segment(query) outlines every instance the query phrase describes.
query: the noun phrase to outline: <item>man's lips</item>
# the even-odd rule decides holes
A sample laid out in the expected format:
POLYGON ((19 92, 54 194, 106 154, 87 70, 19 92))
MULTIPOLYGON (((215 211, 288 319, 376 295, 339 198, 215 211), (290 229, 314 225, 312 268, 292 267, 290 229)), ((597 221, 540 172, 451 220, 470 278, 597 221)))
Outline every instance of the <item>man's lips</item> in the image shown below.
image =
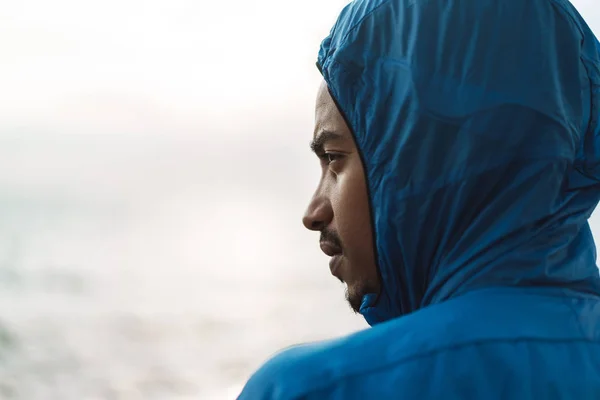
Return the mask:
POLYGON ((342 252, 340 248, 329 242, 320 242, 320 246, 322 251, 327 255, 331 257, 329 264, 331 273, 339 279, 342 280, 338 273, 338 268, 341 263, 341 256, 342 252))
POLYGON ((328 256, 332 257, 341 254, 341 249, 333 244, 334 243, 326 242, 320 242, 320 247, 323 252, 328 256))
POLYGON ((333 256, 330 260, 329 265, 331 274, 343 282, 343 280, 340 274, 340 271, 339 266, 341 265, 342 257, 341 259, 341 254, 340 254, 333 256))

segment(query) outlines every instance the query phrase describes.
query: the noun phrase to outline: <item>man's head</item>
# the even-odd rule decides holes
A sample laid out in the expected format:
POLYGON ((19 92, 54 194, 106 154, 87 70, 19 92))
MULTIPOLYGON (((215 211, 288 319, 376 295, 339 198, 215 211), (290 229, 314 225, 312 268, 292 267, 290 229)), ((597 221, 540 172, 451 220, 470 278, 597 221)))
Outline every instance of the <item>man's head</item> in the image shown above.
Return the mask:
POLYGON ((332 274, 347 285, 346 297, 354 311, 358 313, 364 294, 379 293, 380 283, 374 253, 373 239, 367 189, 362 161, 351 132, 330 94, 324 82, 319 89, 316 104, 315 130, 311 147, 320 160, 322 171, 320 181, 303 218, 303 223, 307 229, 321 232, 320 242, 321 248, 331 259, 330 266, 332 274))
MULTIPOLYGON (((507 286, 562 287, 600 294, 600 278, 596 264, 596 249, 587 220, 600 199, 599 181, 598 118, 590 117, 590 86, 579 84, 591 80, 581 60, 598 57, 593 39, 587 47, 581 44, 581 30, 573 29, 571 22, 560 18, 537 18, 541 9, 536 6, 506 8, 503 2, 450 2, 439 0, 422 2, 355 0, 346 6, 318 51, 317 67, 328 87, 321 87, 317 109, 317 135, 326 130, 355 139, 331 141, 320 151, 324 173, 304 222, 310 229, 336 233, 340 241, 324 248, 331 253, 341 252, 337 274, 349 285, 349 296, 355 306, 363 293, 360 312, 371 326, 477 290, 507 286), (501 30, 496 29, 514 25, 514 20, 531 20, 533 24, 501 30), (549 30, 563 32, 558 42, 544 33, 549 30)), ((555 16, 555 8, 540 1, 547 15, 555 16)))

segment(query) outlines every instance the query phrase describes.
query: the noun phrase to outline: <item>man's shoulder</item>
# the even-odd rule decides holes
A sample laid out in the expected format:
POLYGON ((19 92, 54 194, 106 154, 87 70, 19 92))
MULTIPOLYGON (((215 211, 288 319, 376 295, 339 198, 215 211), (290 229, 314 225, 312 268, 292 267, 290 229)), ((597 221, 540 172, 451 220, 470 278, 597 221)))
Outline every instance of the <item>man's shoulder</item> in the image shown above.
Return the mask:
POLYGON ((339 379, 340 369, 335 367, 335 363, 343 362, 338 355, 342 339, 336 339, 321 342, 297 345, 284 350, 276 354, 256 371, 245 386, 240 399, 293 399, 302 397, 313 391, 319 390, 320 386, 327 385, 337 377, 339 379))
MULTIPOLYGON (((370 382, 380 381, 383 375, 407 375, 402 372, 405 368, 414 369, 421 358, 430 358, 435 351, 445 346, 446 339, 437 340, 448 336, 447 318, 432 318, 428 315, 415 313, 341 338, 291 347, 277 354, 268 361, 254 374, 245 387, 240 399, 287 399, 324 397, 322 392, 327 391, 327 398, 337 398, 329 392, 342 388, 360 386, 372 393, 373 388, 370 382), (425 326, 431 334, 422 334, 425 326)), ((339 398, 360 398, 355 391, 350 397, 346 394, 340 394, 339 398)))
POLYGON ((546 343, 551 342, 580 340, 581 333, 571 314, 572 310, 561 296, 541 296, 516 290, 489 290, 465 296, 423 309, 414 313, 338 339, 293 347, 278 354, 262 366, 249 381, 240 399, 244 399, 376 398, 395 398, 400 387, 403 394, 412 398, 443 398, 445 394, 435 392, 438 388, 456 385, 476 373, 483 373, 496 364, 484 362, 491 357, 514 366, 524 364, 520 358, 522 351, 514 347, 515 337, 522 343, 526 341, 546 343))

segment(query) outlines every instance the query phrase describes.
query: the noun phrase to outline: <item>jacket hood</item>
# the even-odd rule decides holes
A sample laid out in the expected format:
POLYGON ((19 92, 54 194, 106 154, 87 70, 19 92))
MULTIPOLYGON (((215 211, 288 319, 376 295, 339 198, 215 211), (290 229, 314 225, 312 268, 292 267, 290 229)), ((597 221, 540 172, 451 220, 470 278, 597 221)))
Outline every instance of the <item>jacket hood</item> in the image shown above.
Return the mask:
POLYGON ((357 0, 346 6, 320 50, 317 63, 332 95, 350 127, 362 157, 368 185, 377 261, 382 283, 382 293, 364 296, 361 312, 370 325, 394 318, 473 290, 497 286, 552 286, 600 295, 600 286, 594 241, 587 221, 600 197, 600 144, 598 127, 600 74, 597 40, 569 3, 557 0, 503 1, 481 0, 357 0))

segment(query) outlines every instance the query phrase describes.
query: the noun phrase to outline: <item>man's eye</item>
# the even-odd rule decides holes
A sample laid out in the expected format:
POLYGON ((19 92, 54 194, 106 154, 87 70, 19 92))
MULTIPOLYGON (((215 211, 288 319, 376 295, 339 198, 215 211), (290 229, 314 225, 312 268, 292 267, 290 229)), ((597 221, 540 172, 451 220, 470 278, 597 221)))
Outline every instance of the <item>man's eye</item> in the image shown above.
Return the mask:
POLYGON ((328 165, 339 159, 343 157, 343 155, 334 153, 323 153, 321 157, 320 157, 325 164, 328 165))

